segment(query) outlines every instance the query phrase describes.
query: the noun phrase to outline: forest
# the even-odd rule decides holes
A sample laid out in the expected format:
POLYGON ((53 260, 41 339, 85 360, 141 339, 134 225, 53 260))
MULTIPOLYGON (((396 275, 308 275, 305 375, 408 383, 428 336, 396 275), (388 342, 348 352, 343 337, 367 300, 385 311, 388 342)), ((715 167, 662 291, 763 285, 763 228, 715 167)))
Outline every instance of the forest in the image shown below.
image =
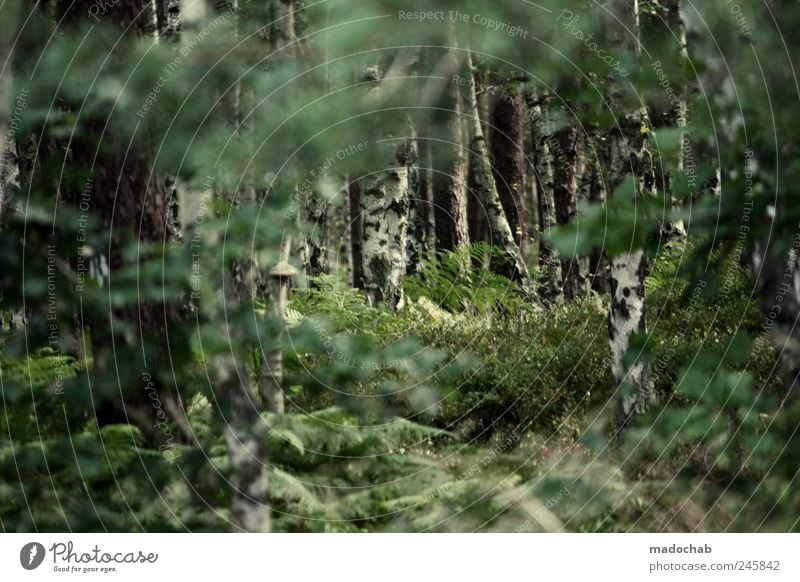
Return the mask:
POLYGON ((800 4, 778 0, 435 0, 0 0, 0 532, 800 532, 800 328, 800 85, 794 67, 800 4))

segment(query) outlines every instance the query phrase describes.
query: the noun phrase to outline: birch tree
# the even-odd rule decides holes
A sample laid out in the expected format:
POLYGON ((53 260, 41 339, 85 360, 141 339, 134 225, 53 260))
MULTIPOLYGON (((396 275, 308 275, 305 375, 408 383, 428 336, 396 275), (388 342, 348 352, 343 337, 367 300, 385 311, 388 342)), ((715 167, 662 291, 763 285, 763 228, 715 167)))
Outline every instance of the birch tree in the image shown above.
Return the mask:
MULTIPOLYGON (((646 364, 638 358, 632 365, 625 362, 633 334, 646 333, 645 294, 646 257, 644 250, 631 247, 629 251, 610 257, 609 284, 611 299, 609 314, 609 334, 612 376, 619 391, 616 414, 617 426, 620 431, 648 409, 654 399, 653 386, 648 378, 646 364)), ((609 195, 621 184, 628 173, 632 178, 630 191, 620 193, 634 198, 653 194, 655 183, 651 153, 648 149, 646 139, 650 125, 643 104, 637 112, 620 114, 616 126, 606 138, 606 181, 609 195)), ((636 56, 640 58, 638 2, 631 6, 621 0, 608 3, 618 19, 612 26, 619 26, 619 22, 629 23, 634 39, 628 42, 636 56)))
MULTIPOLYGON (((495 182, 488 148, 481 123, 476 92, 476 83, 470 83, 468 91, 468 100, 469 108, 466 114, 471 126, 471 159, 473 180, 478 198, 481 202, 489 228, 488 236, 492 244, 502 250, 510 263, 503 274, 513 279, 523 280, 527 278, 527 269, 505 214, 495 182)), ((472 58, 468 56, 468 67, 471 71, 473 67, 472 58)))
MULTIPOLYGON (((406 270, 406 258, 411 200, 417 194, 412 192, 412 167, 417 159, 417 139, 411 118, 406 113, 393 113, 383 126, 388 130, 384 139, 378 143, 380 169, 369 174, 361 180, 360 204, 363 221, 363 253, 364 291, 370 305, 384 304, 396 310, 404 306, 403 282, 406 270)), ((376 73, 376 81, 367 97, 367 104, 376 108, 384 105, 397 89, 402 80, 416 65, 418 58, 416 50, 400 51, 384 74, 376 73)))

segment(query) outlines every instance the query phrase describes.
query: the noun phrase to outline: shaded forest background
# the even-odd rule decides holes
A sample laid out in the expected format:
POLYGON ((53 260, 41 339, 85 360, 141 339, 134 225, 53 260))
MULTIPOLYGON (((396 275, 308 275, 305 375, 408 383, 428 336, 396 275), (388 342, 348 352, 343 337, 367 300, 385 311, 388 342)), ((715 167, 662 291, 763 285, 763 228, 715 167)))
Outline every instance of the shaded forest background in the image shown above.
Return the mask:
POLYGON ((0 390, 0 527, 14 531, 798 531, 798 406, 800 277, 796 98, 800 97, 791 33, 800 25, 800 7, 771 0, 703 3, 674 0, 451 2, 256 0, 6 0, 0 4, 0 390))

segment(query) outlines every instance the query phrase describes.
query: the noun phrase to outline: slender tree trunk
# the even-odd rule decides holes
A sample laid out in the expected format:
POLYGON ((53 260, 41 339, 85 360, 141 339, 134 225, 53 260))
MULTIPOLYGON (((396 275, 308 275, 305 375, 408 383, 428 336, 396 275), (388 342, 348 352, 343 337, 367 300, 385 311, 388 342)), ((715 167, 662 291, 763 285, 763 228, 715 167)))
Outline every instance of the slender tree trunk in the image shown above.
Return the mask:
POLYGON ((351 261, 352 284, 355 289, 364 289, 363 224, 363 217, 361 209, 361 191, 359 181, 354 179, 349 182, 348 187, 348 197, 350 216, 350 221, 351 261))
MULTIPOLYGON (((654 392, 647 368, 639 359, 633 365, 626 365, 625 359, 633 333, 646 333, 645 295, 646 257, 642 250, 633 248, 628 252, 620 254, 610 259, 609 280, 611 299, 609 314, 609 334, 612 373, 619 392, 616 415, 618 435, 637 417, 644 413, 654 401, 654 392)), ((655 178, 651 153, 648 149, 644 127, 650 127, 646 109, 643 105, 637 113, 624 116, 619 123, 621 130, 613 130, 606 140, 606 157, 609 173, 605 182, 609 185, 608 195, 621 183, 627 172, 632 173, 636 186, 635 196, 653 195, 655 188, 655 178)), ((622 17, 622 22, 634 21, 636 39, 634 53, 640 57, 638 3, 634 3, 633 10, 622 0, 616 0, 614 7, 622 17)))
MULTIPOLYGON (((406 268, 405 260, 410 204, 410 187, 411 165, 416 156, 414 148, 415 140, 407 140, 400 146, 391 140, 380 146, 384 151, 385 167, 362 180, 361 211, 363 218, 363 250, 364 288, 368 303, 372 305, 385 304, 397 310, 404 305, 403 284, 406 268)), ((411 135, 410 121, 400 133, 407 136, 411 135)))
MULTIPOLYGON (((440 250, 456 251, 469 244, 469 237, 467 203, 467 163, 463 125, 462 89, 459 84, 450 82, 448 77, 442 106, 443 127, 436 125, 434 156, 434 190, 435 226, 437 246, 440 250)), ((462 74, 465 70, 463 52, 454 48, 450 48, 446 56, 448 70, 462 74)), ((450 46, 455 47, 455 36, 451 33, 450 46)))
MULTIPOLYGON (((17 151, 15 140, 10 134, 11 127, 17 114, 13 96, 13 47, 10 40, 14 38, 17 27, 17 11, 16 6, 11 6, 4 15, 4 20, 0 25, 0 32, 2 36, 0 47, 0 231, 3 227, 3 221, 11 209, 12 203, 12 192, 18 184, 19 170, 17 151)), ((16 328, 24 319, 24 314, 11 310, 6 312, 2 294, 0 289, 0 330, 16 328)))
MULTIPOLYGON (((686 30, 681 12, 681 0, 676 0, 640 0, 641 22, 644 37, 654 50, 667 49, 667 54, 660 52, 649 57, 656 60, 651 66, 658 69, 673 70, 667 65, 672 64, 683 74, 688 68, 688 56, 686 30)), ((674 99, 668 100, 664 106, 648 108, 648 116, 652 123, 654 129, 665 128, 686 128, 688 119, 687 94, 686 84, 682 78, 668 78, 670 91, 674 91, 674 99)), ((679 202, 672 194, 672 166, 678 174, 684 171, 684 136, 679 134, 675 158, 659 160, 654 165, 656 183, 655 188, 669 196, 673 208, 679 208, 679 202)), ((686 240, 686 227, 681 219, 662 226, 662 237, 667 243, 686 240)))
MULTIPOLYGON (((369 305, 384 304, 396 310, 404 306, 403 283, 406 271, 406 259, 411 199, 417 194, 411 190, 415 186, 412 168, 418 160, 416 131, 410 117, 403 113, 381 118, 385 139, 376 144, 383 167, 369 174, 361 180, 361 212, 363 216, 363 251, 364 291, 369 305)), ((393 61, 367 95, 366 102, 373 110, 380 110, 399 88, 397 79, 412 72, 418 64, 418 50, 399 51, 393 61)))
POLYGON ((646 376, 647 371, 643 362, 639 361, 630 366, 625 366, 624 361, 633 334, 646 332, 646 321, 644 308, 646 259, 642 250, 622 254, 611 260, 609 283, 611 295, 611 305, 609 319, 609 335, 611 352, 612 374, 621 392, 617 404, 617 425, 619 429, 626 427, 634 418, 645 413, 654 400, 653 388, 646 376))
POLYGON ((177 41, 180 34, 180 8, 181 0, 157 0, 156 4, 157 8, 157 20, 159 35, 160 38, 168 41, 177 41))
MULTIPOLYGON (((603 172, 600 151, 603 147, 604 140, 599 139, 595 127, 585 142, 587 152, 584 157, 585 163, 584 167, 585 197, 588 202, 596 204, 603 204, 606 200, 606 192, 603 180, 603 172)), ((589 259, 590 286, 592 291, 601 295, 605 295, 608 289, 608 266, 601 245, 596 245, 589 259)))
POLYGON ((269 475, 267 465, 266 439, 264 438, 265 424, 258 413, 258 406, 250 384, 251 370, 231 356, 218 355, 213 358, 211 366, 215 388, 221 398, 224 426, 224 436, 231 469, 230 481, 232 489, 231 512, 237 526, 248 532, 269 532, 271 528, 271 502, 269 490, 269 475))
MULTIPOLYGON (((481 178, 475 174, 475 166, 473 158, 470 152, 467 168, 467 208, 468 234, 471 242, 490 242, 489 228, 480 190, 480 186, 476 181, 481 178)), ((487 84, 485 71, 479 66, 471 70, 471 79, 474 84, 474 91, 477 96, 477 114, 480 119, 481 128, 484 136, 489 136, 489 125, 488 121, 490 88, 487 84)), ((469 87, 461 90, 470 91, 469 87)), ((467 103, 469 103, 469 98, 464 98, 467 103)), ((470 114, 469 110, 465 113, 470 114)))
MULTIPOLYGON (((495 184, 489 152, 483 132, 477 103, 476 84, 472 84, 468 90, 468 100, 469 108, 467 115, 471 125, 471 159, 473 179, 477 196, 481 202, 489 229, 489 239, 492 245, 502 250, 506 256, 508 265, 500 265, 501 273, 515 280, 523 280, 527 278, 527 269, 515 242, 513 233, 508 222, 495 184)), ((468 66, 472 68, 472 61, 468 56, 468 66)))
POLYGON ((415 193, 411 199, 408 235, 407 253, 407 276, 418 272, 421 263, 428 257, 434 245, 433 200, 433 184, 431 151, 430 142, 427 135, 421 135, 418 142, 419 159, 412 168, 412 184, 411 191, 415 193))
POLYGON ((526 241, 525 193, 524 188, 523 97, 522 87, 515 83, 504 88, 492 97, 490 132, 489 138, 493 167, 493 174, 502 205, 516 244, 524 257, 526 241))
POLYGON ((524 150, 524 170, 525 216, 524 231, 527 241, 523 250, 523 256, 527 262, 529 257, 534 256, 538 260, 540 241, 540 228, 538 183, 535 164, 536 156, 536 145, 534 141, 536 109, 534 103, 534 94, 526 90, 523 94, 524 102, 523 127, 524 150))
POLYGON ((328 271, 339 279, 346 281, 351 277, 350 265, 351 250, 349 232, 349 207, 348 188, 349 182, 347 176, 337 175, 338 192, 328 211, 329 218, 326 238, 330 242, 331 246, 336 245, 333 253, 328 255, 328 271))
MULTIPOLYGON (((580 131, 577 125, 568 125, 557 132, 553 137, 552 141, 554 157, 554 199, 557 224, 562 225, 570 224, 577 212, 580 145, 580 131)), ((564 300, 569 302, 586 295, 587 289, 585 284, 589 281, 586 276, 585 267, 579 257, 574 255, 570 257, 563 257, 561 262, 564 300)))
MULTIPOLYGON (((230 465, 231 511, 234 523, 246 532, 269 532, 271 528, 271 502, 269 484, 268 454, 265 437, 266 425, 260 415, 261 407, 254 388, 254 378, 258 377, 261 382, 265 373, 271 373, 279 391, 281 378, 277 366, 267 358, 258 358, 256 369, 252 369, 249 358, 237 358, 228 354, 216 354, 211 362, 212 378, 225 425, 224 436, 230 465)), ((234 290, 230 300, 234 309, 255 305, 255 300, 260 297, 265 275, 255 259, 236 263, 230 276, 233 280, 228 287, 234 290)), ((218 114, 226 116, 232 132, 237 136, 241 134, 241 83, 226 95, 218 114)), ((257 204, 258 190, 252 183, 246 183, 241 198, 245 212, 257 204)), ((238 8, 237 0, 219 2, 216 7, 219 11, 238 8)), ((183 25, 190 28, 195 22, 185 17, 191 10, 182 10, 184 17, 183 25)), ((234 30, 234 42, 238 37, 238 18, 234 30)), ((223 326, 223 333, 236 333, 223 326)), ((267 406, 271 403, 261 395, 267 406)), ((230 199, 232 193, 224 193, 230 199)), ((259 384, 259 391, 263 392, 263 387, 259 384)))
POLYGON ((300 51, 300 47, 297 41, 297 16, 298 12, 295 0, 269 0, 269 20, 268 37, 272 54, 271 60, 289 59, 295 57, 300 51))
POLYGON ((549 245, 546 240, 552 230, 557 224, 554 194, 554 167, 551 151, 553 140, 545 104, 540 100, 542 96, 533 94, 532 105, 534 120, 532 132, 536 186, 538 197, 539 228, 540 236, 539 259, 541 292, 544 299, 551 304, 561 304, 564 299, 562 283, 561 261, 556 250, 549 245))
MULTIPOLYGON (((18 178, 19 173, 15 140, 10 136, 10 128, 14 114, 13 83, 13 48, 10 41, 13 37, 16 21, 16 13, 12 17, 6 16, 6 22, 0 25, 0 32, 4 33, 5 38, 0 47, 0 220, 2 220, 10 203, 11 187, 18 178)), ((14 8, 9 9, 15 12, 14 8)))
MULTIPOLYGON (((304 203, 305 216, 306 222, 302 245, 303 264, 307 276, 314 277, 328 273, 329 269, 327 236, 328 232, 328 203, 319 191, 320 184, 317 184, 308 194, 304 203)), ((326 175, 325 179, 329 179, 326 175)))

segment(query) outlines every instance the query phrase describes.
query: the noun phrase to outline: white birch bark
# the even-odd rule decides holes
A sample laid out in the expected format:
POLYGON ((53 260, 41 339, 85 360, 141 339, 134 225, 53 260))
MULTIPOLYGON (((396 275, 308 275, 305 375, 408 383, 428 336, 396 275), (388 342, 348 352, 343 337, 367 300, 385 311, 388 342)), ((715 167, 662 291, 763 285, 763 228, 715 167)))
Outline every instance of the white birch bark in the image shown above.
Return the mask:
MULTIPOLYGON (((646 333, 645 296, 646 254, 640 249, 633 248, 610 259, 609 283, 611 298, 609 313, 609 338, 612 374, 618 391, 616 414, 618 435, 633 421, 647 410, 654 400, 654 394, 646 365, 640 361, 626 367, 625 359, 630 346, 630 337, 636 333, 646 333)), ((643 103, 637 114, 622 116, 618 125, 606 139, 608 170, 606 182, 609 188, 608 197, 621 182, 627 173, 631 173, 637 185, 635 196, 654 194, 655 180, 651 153, 647 149, 644 126, 650 127, 646 109, 643 103)), ((612 4, 622 17, 622 22, 633 20, 635 39, 633 50, 640 58, 641 50, 639 39, 639 2, 634 2, 632 15, 628 4, 622 0, 615 0, 612 4)))
POLYGON ((406 135, 406 144, 398 146, 393 139, 379 146, 384 150, 386 162, 385 168, 362 179, 361 211, 363 218, 363 242, 364 290, 370 305, 385 304, 398 310, 404 306, 403 281, 406 269, 406 250, 410 201, 410 166, 414 156, 410 135, 406 135))
MULTIPOLYGON (((411 119, 406 114, 399 114, 399 119, 390 125, 385 139, 375 144, 381 153, 379 157, 383 161, 383 167, 362 179, 360 203, 363 220, 363 281, 366 298, 370 305, 384 304, 396 310, 404 307, 403 283, 406 271, 406 259, 412 180, 412 166, 417 160, 417 137, 411 119)), ((383 76, 390 81, 380 81, 371 89, 366 101, 368 106, 379 108, 396 89, 400 77, 412 70, 417 62, 417 50, 400 51, 383 76)))

